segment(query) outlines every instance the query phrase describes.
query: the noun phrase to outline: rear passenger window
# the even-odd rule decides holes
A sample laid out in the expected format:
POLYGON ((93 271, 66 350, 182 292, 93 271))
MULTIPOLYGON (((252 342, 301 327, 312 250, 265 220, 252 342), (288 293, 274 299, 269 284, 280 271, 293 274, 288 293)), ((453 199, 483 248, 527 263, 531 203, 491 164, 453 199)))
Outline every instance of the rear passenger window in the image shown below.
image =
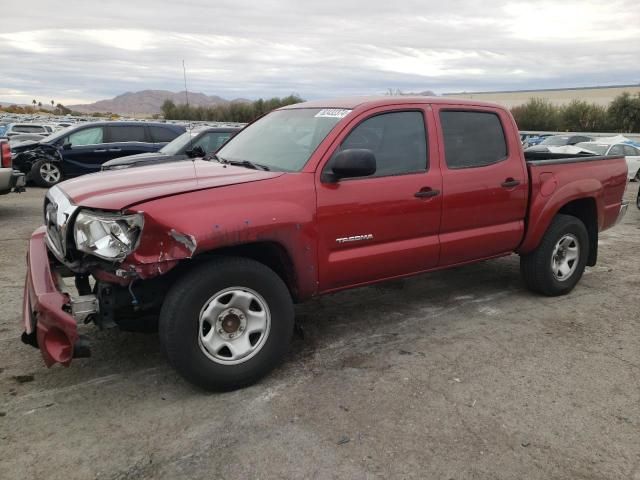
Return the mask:
POLYGON ((627 156, 638 156, 639 154, 638 150, 633 147, 625 145, 624 148, 624 155, 627 156))
POLYGON ((172 129, 159 126, 149 126, 153 142, 160 143, 166 143, 170 142, 176 138, 180 134, 172 129))
POLYGON ((623 145, 615 145, 610 149, 609 154, 610 155, 624 155, 623 145))
POLYGON ((374 176, 389 176, 423 171, 427 170, 427 148, 425 122, 422 113, 413 111, 387 113, 375 116, 364 121, 353 129, 341 145, 340 150, 351 149, 370 149, 376 157, 377 170, 374 176))
POLYGON ((507 147, 504 132, 498 115, 488 112, 466 111, 443 111, 439 114, 443 132, 445 148, 445 158, 447 165, 450 169, 456 169, 480 167, 496 163, 507 158, 507 147))
POLYGON ((137 125, 126 126, 122 125, 120 126, 109 126, 110 132, 110 142, 116 143, 117 142, 144 142, 146 141, 144 125, 137 126, 137 125))

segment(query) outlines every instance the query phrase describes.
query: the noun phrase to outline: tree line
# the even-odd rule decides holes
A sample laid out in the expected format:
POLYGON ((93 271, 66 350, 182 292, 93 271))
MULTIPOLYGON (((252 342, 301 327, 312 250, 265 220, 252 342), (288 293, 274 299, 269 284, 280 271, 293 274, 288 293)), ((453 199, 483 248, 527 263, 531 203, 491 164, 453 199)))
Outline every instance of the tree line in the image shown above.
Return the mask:
POLYGON ((166 100, 161 107, 164 118, 168 120, 193 120, 247 123, 272 110, 288 105, 305 101, 297 95, 293 94, 282 98, 276 97, 269 99, 260 99, 250 102, 243 102, 239 101, 230 103, 211 106, 195 106, 184 104, 176 104, 170 100, 166 100))
POLYGON ((615 98, 608 107, 606 107, 580 100, 574 100, 563 106, 557 106, 542 98, 532 98, 525 104, 513 107, 511 111, 520 130, 607 132, 640 133, 640 93, 635 95, 625 92, 615 98))

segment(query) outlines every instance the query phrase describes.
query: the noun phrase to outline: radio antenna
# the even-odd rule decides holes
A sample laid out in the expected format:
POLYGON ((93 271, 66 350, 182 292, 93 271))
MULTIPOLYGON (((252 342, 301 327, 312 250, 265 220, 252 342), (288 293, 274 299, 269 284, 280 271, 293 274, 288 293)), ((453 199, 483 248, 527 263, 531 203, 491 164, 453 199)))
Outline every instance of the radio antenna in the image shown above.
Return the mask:
MULTIPOLYGON (((186 70, 184 58, 182 61, 185 92, 186 106, 186 111, 188 117, 190 113, 189 104, 186 70)), ((192 123, 191 119, 187 119, 188 121, 189 143, 189 151, 191 152, 193 151, 192 136, 192 123)), ((192 161, 195 161, 195 157, 191 157, 192 161)))

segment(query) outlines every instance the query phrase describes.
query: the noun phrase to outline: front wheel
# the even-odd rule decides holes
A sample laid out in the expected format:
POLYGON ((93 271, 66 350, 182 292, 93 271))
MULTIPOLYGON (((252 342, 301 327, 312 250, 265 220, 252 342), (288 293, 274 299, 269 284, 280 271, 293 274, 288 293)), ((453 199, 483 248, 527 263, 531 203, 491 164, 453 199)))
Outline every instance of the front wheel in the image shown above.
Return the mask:
POLYGON ((584 224, 580 219, 569 215, 559 214, 554 218, 536 250, 529 254, 521 256, 520 263, 522 276, 528 288, 538 293, 549 296, 557 296, 569 293, 575 286, 582 276, 587 263, 589 248, 589 240, 588 233, 584 224))
POLYGON ((265 265, 249 259, 228 257, 216 259, 201 265, 182 277, 170 290, 164 302, 160 315, 159 328, 160 340, 170 362, 186 380, 208 390, 229 390, 242 387, 255 382, 271 371, 283 358, 289 346, 293 330, 294 312, 290 293, 281 278, 265 265))
POLYGON ((63 178, 62 171, 59 164, 53 162, 48 159, 40 159, 34 163, 31 169, 29 177, 36 185, 43 187, 48 188, 60 182, 63 178))

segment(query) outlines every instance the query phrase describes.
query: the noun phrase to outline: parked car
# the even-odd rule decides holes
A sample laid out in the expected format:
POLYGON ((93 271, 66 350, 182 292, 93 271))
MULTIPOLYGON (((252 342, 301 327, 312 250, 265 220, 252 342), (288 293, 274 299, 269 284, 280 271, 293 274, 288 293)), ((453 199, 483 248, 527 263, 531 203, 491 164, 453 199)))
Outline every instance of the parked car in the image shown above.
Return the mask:
POLYGON ((9 138, 15 135, 25 133, 35 133, 37 134, 48 135, 53 132, 52 128, 46 125, 31 123, 11 123, 8 127, 4 135, 9 138))
POLYGON ((520 135, 521 141, 523 148, 527 148, 527 147, 536 145, 542 142, 546 138, 552 135, 550 134, 539 134, 535 133, 521 132, 520 135))
POLYGON ((598 155, 609 155, 624 156, 627 162, 628 174, 628 180, 640 180, 640 148, 629 144, 621 143, 610 144, 595 142, 582 142, 575 145, 577 147, 591 151, 598 155))
POLYGON ((156 152, 184 132, 186 128, 178 125, 154 122, 88 122, 72 126, 54 133, 39 142, 24 142, 12 149, 14 156, 14 167, 28 175, 28 179, 40 186, 50 187, 64 179, 99 171, 104 163, 114 158, 147 152, 156 152))
POLYGON ((24 189, 25 183, 25 177, 23 173, 13 170, 12 165, 12 160, 9 145, 7 139, 0 139, 0 196, 9 193, 14 190, 20 191, 24 189))
POLYGON ((538 151, 547 151, 546 147, 551 146, 559 146, 574 145, 581 142, 588 142, 593 140, 592 138, 584 135, 552 135, 544 138, 536 145, 530 146, 524 150, 533 152, 538 151))
POLYGON ((20 144, 26 141, 39 141, 44 139, 48 135, 38 134, 17 134, 12 136, 9 140, 9 144, 11 148, 20 144))
POLYGON ((542 151, 526 161, 513 117, 507 108, 475 101, 426 97, 377 97, 308 102, 277 109, 246 127, 216 152, 211 161, 175 162, 171 167, 152 165, 69 180, 50 189, 46 196, 44 225, 34 232, 29 242, 24 307, 24 342, 39 347, 46 364, 69 365, 73 358, 90 354, 88 339, 79 335, 77 324, 117 325, 123 330, 158 325, 160 342, 171 364, 188 380, 207 389, 229 389, 248 385, 268 373, 286 354, 294 326, 294 303, 339 290, 518 253, 524 282, 530 290, 548 296, 568 294, 580 280, 586 265, 596 265, 599 232, 615 225, 625 213, 626 164, 621 156, 546 158, 542 151), (55 281, 60 277, 75 277, 78 296, 63 293, 55 281))
POLYGON ((159 163, 165 163, 174 161, 206 156, 215 152, 243 127, 204 127, 185 132, 157 152, 153 153, 143 153, 119 158, 109 161, 102 165, 102 170, 112 170, 159 163))

